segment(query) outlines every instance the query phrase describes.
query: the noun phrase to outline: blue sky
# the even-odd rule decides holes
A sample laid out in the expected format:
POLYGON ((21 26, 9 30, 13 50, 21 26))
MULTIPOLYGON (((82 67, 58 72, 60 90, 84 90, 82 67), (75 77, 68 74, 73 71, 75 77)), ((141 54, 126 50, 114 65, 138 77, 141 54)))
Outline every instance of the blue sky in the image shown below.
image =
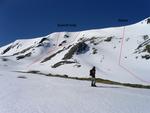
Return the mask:
POLYGON ((2 46, 16 40, 17 39, 26 38, 30 38, 44 36, 57 31, 74 31, 90 29, 97 28, 101 28, 115 26, 119 26, 123 25, 130 24, 140 21, 150 16, 150 10, 149 3, 150 5, 150 0, 141 0, 143 1, 137 0, 0 0, 0 46, 2 46), (60 27, 56 26, 59 24, 75 24, 78 26, 74 27, 60 27), (121 23, 116 20, 121 19, 128 19, 129 21, 125 23, 121 23))

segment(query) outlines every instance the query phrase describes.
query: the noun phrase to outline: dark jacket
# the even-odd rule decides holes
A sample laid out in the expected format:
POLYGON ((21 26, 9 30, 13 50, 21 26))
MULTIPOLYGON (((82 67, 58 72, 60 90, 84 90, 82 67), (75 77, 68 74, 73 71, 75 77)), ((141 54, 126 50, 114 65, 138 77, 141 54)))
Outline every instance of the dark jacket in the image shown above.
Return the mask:
POLYGON ((90 71, 90 76, 94 77, 95 78, 96 69, 93 67, 90 71))

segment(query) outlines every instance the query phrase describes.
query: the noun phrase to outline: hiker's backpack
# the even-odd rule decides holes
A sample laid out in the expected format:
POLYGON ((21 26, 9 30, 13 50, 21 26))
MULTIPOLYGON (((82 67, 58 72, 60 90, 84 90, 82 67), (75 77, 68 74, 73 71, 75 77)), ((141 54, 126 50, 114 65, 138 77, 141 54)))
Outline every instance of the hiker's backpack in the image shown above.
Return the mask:
POLYGON ((90 71, 90 76, 92 76, 92 68, 90 71))

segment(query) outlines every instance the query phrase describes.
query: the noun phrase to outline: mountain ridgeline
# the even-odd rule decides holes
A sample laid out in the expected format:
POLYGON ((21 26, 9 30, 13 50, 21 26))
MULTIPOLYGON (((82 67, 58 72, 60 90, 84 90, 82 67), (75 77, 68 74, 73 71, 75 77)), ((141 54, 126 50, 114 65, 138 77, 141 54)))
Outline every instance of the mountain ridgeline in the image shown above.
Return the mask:
POLYGON ((26 71, 33 70, 55 74, 66 75, 76 77, 89 77, 89 71, 92 66, 96 66, 97 71, 96 72, 97 77, 98 77, 119 82, 131 83, 150 84, 150 79, 149 75, 150 71, 148 67, 150 67, 150 18, 147 18, 142 21, 131 25, 119 27, 112 27, 103 29, 99 29, 89 30, 77 32, 57 32, 46 36, 33 39, 21 39, 11 43, 10 44, 0 48, 0 59, 1 65, 6 66, 12 66, 17 65, 17 70, 24 70, 26 71))

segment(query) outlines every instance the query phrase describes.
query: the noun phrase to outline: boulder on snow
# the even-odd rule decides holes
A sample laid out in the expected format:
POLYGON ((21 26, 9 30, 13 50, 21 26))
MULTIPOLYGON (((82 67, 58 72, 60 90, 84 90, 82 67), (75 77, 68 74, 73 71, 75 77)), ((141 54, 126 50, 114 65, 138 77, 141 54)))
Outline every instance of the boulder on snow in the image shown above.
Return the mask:
POLYGON ((32 52, 28 53, 24 55, 17 56, 16 59, 18 60, 28 57, 30 57, 32 53, 30 53, 32 52))
POLYGON ((147 19, 147 24, 150 24, 150 18, 147 19))
POLYGON ((50 40, 46 38, 42 38, 39 43, 43 43, 44 41, 48 41, 50 40))
POLYGON ((113 37, 108 37, 103 41, 110 42, 111 41, 113 37))
POLYGON ((8 52, 12 47, 12 45, 8 47, 0 54, 4 54, 8 52))
POLYGON ((64 60, 72 58, 75 53, 78 54, 76 55, 87 53, 85 52, 89 51, 89 47, 90 48, 85 42, 80 42, 78 43, 71 48, 68 52, 69 53, 66 53, 63 59, 64 60))
POLYGON ((37 46, 35 47, 46 46, 48 46, 46 47, 50 46, 49 41, 50 40, 46 38, 42 38, 39 42, 37 46))

